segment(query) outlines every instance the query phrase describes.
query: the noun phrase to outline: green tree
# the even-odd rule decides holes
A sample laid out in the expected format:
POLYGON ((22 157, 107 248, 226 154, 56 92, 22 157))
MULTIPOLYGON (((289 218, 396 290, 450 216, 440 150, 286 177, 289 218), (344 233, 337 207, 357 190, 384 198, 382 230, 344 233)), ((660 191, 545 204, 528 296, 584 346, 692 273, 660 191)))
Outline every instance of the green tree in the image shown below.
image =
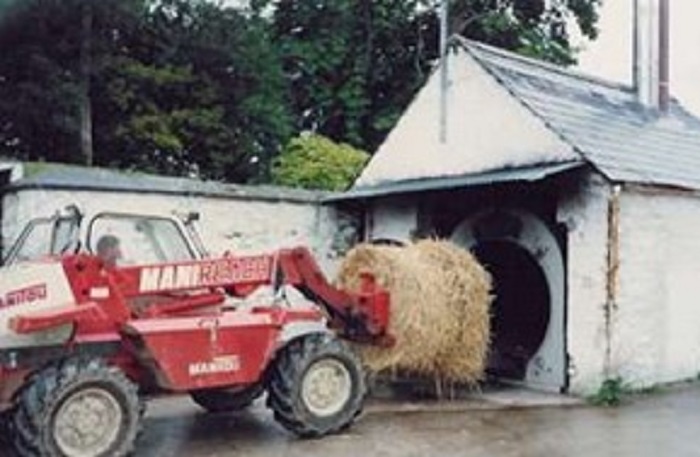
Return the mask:
POLYGON ((275 38, 281 50, 284 68, 290 85, 289 92, 298 130, 314 130, 336 140, 346 141, 354 145, 372 147, 381 141, 388 128, 393 125, 429 70, 433 55, 425 50, 437 48, 435 27, 418 12, 418 0, 360 2, 348 0, 324 0, 311 2, 299 0, 282 0, 277 3, 273 18, 275 38))
MULTIPOLYGON (((352 0, 278 0, 272 17, 276 41, 280 48, 290 88, 289 92, 297 128, 314 130, 338 141, 345 141, 369 151, 374 151, 402 113, 431 70, 438 56, 438 0, 378 0, 370 2, 359 2, 352 0)), ((498 46, 564 64, 571 64, 575 59, 575 50, 569 39, 569 24, 576 24, 585 36, 595 38, 598 0, 548 1, 544 0, 453 0, 450 5, 451 32, 498 46)))
POLYGON ((315 134, 304 134, 299 137, 292 139, 285 147, 283 151, 275 161, 272 171, 273 180, 275 184, 312 189, 334 190, 338 191, 347 189, 358 175, 369 159, 369 155, 365 152, 343 143, 336 143, 325 137, 315 134))
MULTIPOLYGON (((252 8, 242 12, 210 0, 0 0, 0 154, 17 158, 79 163, 94 155, 94 164, 244 182, 269 180, 271 161, 295 131, 310 130, 370 151, 377 148, 432 69, 438 54, 436 0, 379 0, 359 2, 354 0, 252 0, 252 8)), ((506 48, 566 64, 576 58, 567 27, 576 23, 585 36, 595 37, 598 0, 452 0, 452 31, 506 48)))
POLYGON ((81 144, 87 143, 86 128, 91 129, 95 164, 236 181, 264 180, 268 177, 270 160, 292 134, 286 106, 285 85, 277 52, 268 36, 268 23, 258 15, 243 13, 203 0, 26 0, 6 7, 0 15, 0 42, 4 51, 0 56, 0 154, 26 159, 82 163, 81 144))
POLYGON ((175 65, 186 69, 193 76, 185 86, 172 87, 172 92, 165 85, 157 85, 166 92, 153 103, 162 111, 166 99, 166 117, 161 124, 178 127, 167 130, 179 133, 179 142, 174 153, 161 153, 161 149, 151 148, 152 154, 163 154, 168 161, 182 164, 187 169, 195 168, 200 176, 239 182, 250 181, 263 181, 269 179, 269 166, 271 159, 291 135, 291 127, 285 99, 285 85, 277 52, 267 34, 267 24, 260 16, 243 14, 231 8, 221 8, 215 3, 199 0, 162 0, 149 18, 148 26, 150 33, 158 38, 158 45, 150 49, 150 55, 141 56, 141 61, 152 65, 175 65))
MULTIPOLYGON (((538 0, 452 0, 449 5, 450 13, 450 33, 455 33, 502 48, 516 51, 522 54, 564 65, 570 65, 576 62, 576 49, 571 41, 570 26, 574 24, 583 36, 592 39, 597 37, 598 10, 602 0, 576 0, 560 1, 538 0)), ((429 12, 435 14, 439 1, 431 0, 429 12)))
POLYGON ((0 11, 0 41, 3 51, 0 55, 0 151, 5 155, 26 159, 48 159, 65 162, 81 162, 81 116, 90 114, 85 103, 85 96, 91 96, 89 84, 85 84, 85 77, 91 78, 98 73, 104 56, 119 40, 118 30, 133 17, 142 2, 135 0, 107 0, 89 3, 85 0, 27 0, 19 2, 4 2, 0 11), (86 4, 91 7, 90 30, 85 30, 82 26, 86 4), (90 33, 90 47, 85 46, 86 31, 90 33), (92 54, 89 59, 83 59, 86 49, 92 54))

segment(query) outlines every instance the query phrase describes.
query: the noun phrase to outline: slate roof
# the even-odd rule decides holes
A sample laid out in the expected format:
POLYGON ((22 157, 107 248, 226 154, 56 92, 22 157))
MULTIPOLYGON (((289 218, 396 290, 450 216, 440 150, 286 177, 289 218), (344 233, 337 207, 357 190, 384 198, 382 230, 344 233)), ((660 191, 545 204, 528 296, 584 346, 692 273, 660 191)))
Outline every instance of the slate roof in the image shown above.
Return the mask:
POLYGON ((304 202, 319 202, 331 193, 272 186, 261 186, 230 184, 186 178, 168 177, 132 172, 49 163, 24 163, 14 165, 22 167, 21 177, 8 184, 3 190, 40 189, 84 190, 122 192, 168 194, 271 201, 304 202))
MULTIPOLYGON (((672 98, 668 112, 662 115, 659 111, 640 104, 632 87, 595 78, 573 69, 564 68, 454 36, 452 42, 457 59, 473 58, 482 69, 519 104, 575 153, 565 160, 564 171, 577 164, 590 166, 612 181, 672 187, 700 191, 700 120, 685 110, 677 100, 672 98)), ((544 161, 533 158, 530 162, 472 173, 450 176, 435 173, 416 179, 393 177, 389 171, 380 182, 367 183, 361 177, 351 190, 340 196, 331 196, 332 200, 375 197, 381 195, 411 192, 440 188, 492 184, 514 180, 534 181, 544 179, 560 170, 548 166, 557 160, 544 161), (545 171, 532 174, 532 170, 545 171)), ((433 154, 424 147, 411 153, 433 154)), ((382 163, 385 169, 390 169, 391 163, 382 163)), ((396 163, 397 171, 406 164, 396 163)), ((467 105, 465 109, 479 109, 467 105)))
POLYGON ((582 74, 466 40, 457 38, 457 43, 476 58, 478 62, 523 104, 544 121, 546 125, 568 143, 605 176, 614 181, 671 186, 695 190, 700 190, 700 121, 684 109, 676 100, 672 100, 669 111, 666 115, 660 115, 658 111, 644 107, 638 103, 632 88, 588 77, 582 74))

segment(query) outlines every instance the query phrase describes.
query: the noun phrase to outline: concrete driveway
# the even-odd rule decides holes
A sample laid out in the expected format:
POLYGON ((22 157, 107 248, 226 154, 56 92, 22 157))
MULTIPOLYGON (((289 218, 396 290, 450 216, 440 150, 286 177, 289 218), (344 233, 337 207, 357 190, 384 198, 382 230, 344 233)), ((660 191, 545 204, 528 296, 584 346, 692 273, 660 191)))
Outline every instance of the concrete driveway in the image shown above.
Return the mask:
POLYGON ((682 387, 637 398, 622 407, 611 409, 593 407, 583 404, 563 404, 554 397, 553 401, 528 401, 527 396, 509 403, 507 395, 491 400, 462 401, 445 405, 398 403, 374 403, 351 430, 344 434, 310 441, 296 439, 278 426, 260 403, 247 412, 218 415, 205 414, 186 399, 169 399, 152 402, 136 455, 145 457, 168 456, 247 456, 399 457, 412 456, 546 457, 700 456, 700 385, 682 387))

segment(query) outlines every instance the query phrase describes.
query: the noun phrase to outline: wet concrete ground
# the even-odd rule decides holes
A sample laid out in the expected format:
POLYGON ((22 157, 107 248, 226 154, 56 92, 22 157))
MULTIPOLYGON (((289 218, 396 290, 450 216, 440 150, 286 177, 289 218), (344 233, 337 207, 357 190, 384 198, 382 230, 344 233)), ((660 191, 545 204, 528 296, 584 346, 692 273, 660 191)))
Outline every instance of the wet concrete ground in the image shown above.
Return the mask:
POLYGON ((406 456, 473 457, 564 457, 623 457, 700 456, 700 386, 695 385, 640 397, 622 407, 610 409, 594 407, 583 404, 563 406, 533 406, 509 408, 483 401, 453 403, 444 408, 436 405, 406 405, 387 403, 371 405, 368 412, 345 434, 310 441, 296 439, 276 424, 261 402, 248 412, 219 415, 205 414, 186 399, 157 400, 150 404, 144 434, 139 443, 136 455, 140 457, 181 456, 203 457, 226 456, 308 457, 313 456, 336 457, 402 457, 406 456))

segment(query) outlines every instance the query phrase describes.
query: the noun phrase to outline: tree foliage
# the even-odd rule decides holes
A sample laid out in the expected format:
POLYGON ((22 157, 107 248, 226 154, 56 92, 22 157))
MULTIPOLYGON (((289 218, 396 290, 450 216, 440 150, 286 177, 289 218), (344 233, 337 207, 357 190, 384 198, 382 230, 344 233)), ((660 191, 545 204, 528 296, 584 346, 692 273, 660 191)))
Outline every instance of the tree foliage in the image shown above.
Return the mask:
MULTIPOLYGON (((269 181, 271 164, 294 133, 307 130, 374 152, 434 67, 438 54, 438 0, 252 0, 247 10, 233 9, 216 0, 0 0, 0 155, 24 159, 82 163, 86 115, 91 117, 94 164, 240 182, 269 181), (87 12, 91 20, 89 29, 84 25, 87 12)), ((584 36, 595 38, 599 0, 451 0, 451 32, 563 64, 573 63, 576 51, 570 39, 571 26, 578 27, 584 36)))
MULTIPOLYGON (((334 139, 346 141, 370 151, 376 149, 425 80, 438 56, 438 1, 416 0, 376 0, 368 3, 349 0, 278 0, 273 18, 274 34, 282 53, 285 71, 290 82, 290 96, 297 128, 317 131, 334 139)), ((575 50, 571 42, 569 24, 577 24, 583 35, 595 38, 598 0, 453 0, 450 4, 450 32, 508 49, 563 64, 575 62, 575 50)))
POLYGON ((502 48, 517 51, 523 54, 565 65, 576 63, 576 50, 571 40, 570 26, 574 24, 578 27, 580 34, 591 39, 597 36, 596 24, 598 19, 598 10, 601 0, 465 0, 452 0, 450 4, 450 32, 458 34, 502 48))
POLYGON ((414 92, 423 82, 428 72, 437 47, 435 25, 418 12, 419 2, 415 0, 359 2, 348 0, 325 0, 310 2, 295 0, 281 0, 277 4, 273 19, 275 38, 281 50, 285 71, 290 82, 290 96, 297 128, 315 130, 332 138, 363 146, 374 146, 382 139, 388 128, 394 124, 414 92))
POLYGON ((93 18, 91 92, 96 164, 173 174, 242 181, 266 178, 268 160, 258 160, 279 149, 292 132, 285 97, 285 84, 277 54, 267 34, 268 26, 263 19, 201 0, 26 0, 7 11, 0 26, 0 41, 8 51, 0 55, 0 153, 24 159, 80 162, 79 139, 79 52, 81 43, 80 14, 85 4, 92 8, 93 18))
POLYGON ((347 189, 358 175, 369 159, 369 154, 344 143, 336 143, 325 137, 315 134, 303 134, 288 143, 281 154, 276 160, 272 171, 273 182, 280 185, 313 189, 333 190, 337 191, 347 189))

